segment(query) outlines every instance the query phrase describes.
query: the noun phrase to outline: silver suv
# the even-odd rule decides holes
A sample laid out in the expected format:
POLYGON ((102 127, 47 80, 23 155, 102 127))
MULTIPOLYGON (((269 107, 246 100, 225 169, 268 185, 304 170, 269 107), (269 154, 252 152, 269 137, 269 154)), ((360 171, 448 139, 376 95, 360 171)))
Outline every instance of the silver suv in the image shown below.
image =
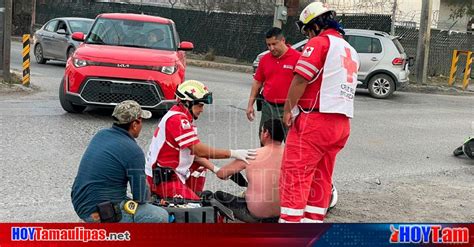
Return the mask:
MULTIPOLYGON (((358 53, 361 61, 358 77, 359 83, 358 88, 363 88, 368 89, 371 96, 375 98, 382 99, 391 96, 393 92, 407 85, 409 81, 409 66, 411 66, 413 59, 408 57, 398 39, 398 37, 391 36, 384 32, 368 30, 354 29, 345 29, 345 33, 344 39, 353 46, 358 53)), ((304 48, 308 40, 303 40, 293 45, 294 48, 300 51, 304 48)), ((254 69, 257 69, 260 58, 269 51, 265 51, 257 56, 253 64, 254 69)))

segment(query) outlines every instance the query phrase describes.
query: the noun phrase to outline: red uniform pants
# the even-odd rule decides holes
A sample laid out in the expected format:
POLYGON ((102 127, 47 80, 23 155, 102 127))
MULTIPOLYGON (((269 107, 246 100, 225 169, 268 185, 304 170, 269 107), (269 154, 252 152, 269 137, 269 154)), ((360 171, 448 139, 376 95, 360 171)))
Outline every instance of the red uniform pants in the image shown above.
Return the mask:
POLYGON ((280 222, 284 223, 289 222, 304 222, 313 223, 322 222, 329 206, 331 193, 332 177, 334 167, 337 153, 343 148, 350 134, 350 121, 346 116, 339 114, 328 114, 316 112, 310 113, 301 113, 296 119, 294 125, 290 128, 287 139, 281 168, 280 185, 281 211, 280 222))
POLYGON ((175 174, 170 181, 159 183, 161 184, 155 185, 153 183, 153 178, 148 176, 147 180, 152 193, 157 195, 161 198, 172 198, 178 196, 191 200, 199 200, 200 198, 196 193, 202 192, 205 184, 205 174, 207 170, 199 165, 198 163, 194 163, 190 168, 190 177, 186 180, 186 184, 183 184, 175 174))

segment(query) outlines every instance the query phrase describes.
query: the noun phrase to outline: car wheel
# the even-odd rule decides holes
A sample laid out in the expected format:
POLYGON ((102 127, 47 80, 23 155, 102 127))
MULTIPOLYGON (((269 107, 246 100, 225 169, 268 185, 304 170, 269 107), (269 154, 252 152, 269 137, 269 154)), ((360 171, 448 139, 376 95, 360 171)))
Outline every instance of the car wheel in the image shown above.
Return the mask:
POLYGON ((373 76, 370 80, 368 84, 368 89, 371 96, 378 99, 384 99, 392 95, 395 90, 395 85, 394 81, 390 76, 383 74, 378 74, 373 76))
POLYGON ((67 52, 66 57, 66 61, 74 54, 75 50, 75 49, 74 47, 70 47, 67 52))
POLYGON ((41 44, 37 44, 35 47, 34 53, 35 55, 36 62, 39 64, 45 64, 47 61, 48 60, 44 58, 43 50, 41 44))
POLYGON ((65 96, 64 83, 64 78, 61 82, 59 89, 59 97, 60 103, 63 109, 68 112, 71 113, 82 113, 86 107, 87 106, 83 106, 75 105, 71 102, 67 100, 65 96))

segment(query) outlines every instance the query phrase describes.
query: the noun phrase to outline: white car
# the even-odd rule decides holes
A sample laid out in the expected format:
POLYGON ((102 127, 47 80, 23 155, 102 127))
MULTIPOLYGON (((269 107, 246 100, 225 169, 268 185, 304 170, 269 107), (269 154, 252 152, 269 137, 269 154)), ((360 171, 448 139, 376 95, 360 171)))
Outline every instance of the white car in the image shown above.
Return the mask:
MULTIPOLYGON (((409 81, 409 67, 413 62, 413 58, 408 57, 399 41, 399 38, 380 31, 353 29, 345 29, 344 39, 353 46, 358 53, 361 61, 360 68, 358 72, 358 79, 361 83, 357 87, 368 89, 371 96, 375 98, 382 99, 391 96, 393 92, 407 85, 409 81)), ((302 51, 308 40, 306 39, 291 46, 297 50, 302 51)), ((258 55, 253 64, 254 69, 256 69, 262 56, 268 53, 268 50, 258 55)))

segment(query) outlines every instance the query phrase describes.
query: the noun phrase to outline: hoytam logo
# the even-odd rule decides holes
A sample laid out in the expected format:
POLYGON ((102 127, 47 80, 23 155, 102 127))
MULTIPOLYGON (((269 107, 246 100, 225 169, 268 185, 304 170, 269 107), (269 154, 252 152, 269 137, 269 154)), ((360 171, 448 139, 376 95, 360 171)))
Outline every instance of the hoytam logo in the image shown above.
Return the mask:
POLYGON ((14 241, 79 241, 83 242, 96 241, 131 241, 131 236, 128 231, 115 233, 109 233, 104 229, 86 229, 83 227, 76 227, 72 229, 45 229, 41 227, 11 227, 11 240, 14 241))
POLYGON ((399 225, 397 229, 394 225, 390 225, 391 235, 390 239, 390 243, 423 243, 444 244, 451 243, 449 244, 462 243, 469 243, 469 229, 466 227, 460 227, 456 228, 450 227, 443 227, 440 225, 399 225))

